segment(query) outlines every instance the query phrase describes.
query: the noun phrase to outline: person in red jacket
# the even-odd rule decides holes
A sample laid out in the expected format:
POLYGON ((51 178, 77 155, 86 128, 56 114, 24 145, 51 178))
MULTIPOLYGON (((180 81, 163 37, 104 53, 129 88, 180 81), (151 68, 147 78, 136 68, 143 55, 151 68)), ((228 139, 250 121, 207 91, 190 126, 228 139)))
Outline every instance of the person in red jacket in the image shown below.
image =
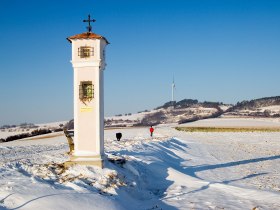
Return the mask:
POLYGON ((154 129, 151 125, 150 130, 150 134, 152 138, 154 130, 154 129))

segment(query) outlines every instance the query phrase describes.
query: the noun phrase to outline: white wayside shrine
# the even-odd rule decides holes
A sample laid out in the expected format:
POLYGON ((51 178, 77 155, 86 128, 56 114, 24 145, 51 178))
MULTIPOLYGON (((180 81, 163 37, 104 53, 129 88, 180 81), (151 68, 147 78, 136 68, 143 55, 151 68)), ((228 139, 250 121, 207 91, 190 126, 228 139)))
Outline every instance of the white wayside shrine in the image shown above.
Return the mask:
POLYGON ((74 150, 70 155, 70 160, 65 163, 66 166, 74 164, 93 165, 103 168, 104 152, 104 96, 103 71, 105 68, 105 46, 110 43, 103 37, 92 32, 90 22, 94 22, 95 20, 91 20, 89 14, 88 19, 83 21, 88 23, 87 32, 68 37, 67 39, 72 45, 72 63, 74 70, 74 150))

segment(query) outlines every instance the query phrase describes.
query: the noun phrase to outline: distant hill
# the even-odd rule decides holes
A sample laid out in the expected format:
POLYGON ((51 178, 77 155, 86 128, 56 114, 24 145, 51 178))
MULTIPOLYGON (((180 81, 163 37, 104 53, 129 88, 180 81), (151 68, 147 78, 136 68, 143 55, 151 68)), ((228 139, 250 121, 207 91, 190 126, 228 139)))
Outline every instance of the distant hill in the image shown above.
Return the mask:
POLYGON ((239 102, 235 105, 225 104, 221 102, 200 102, 195 99, 186 99, 176 102, 170 101, 152 110, 147 110, 133 114, 129 113, 124 115, 119 115, 112 117, 106 117, 105 122, 106 127, 116 127, 139 126, 147 126, 160 124, 173 123, 183 123, 190 122, 202 119, 220 117, 280 117, 280 96, 276 96, 274 97, 269 97, 239 102))
POLYGON ((273 97, 268 97, 247 101, 245 100, 241 102, 239 102, 235 105, 228 109, 226 113, 223 115, 227 116, 234 115, 232 116, 237 116, 258 117, 280 117, 280 96, 275 96, 273 97))
POLYGON ((239 102, 230 109, 234 111, 240 110, 247 109, 256 109, 256 108, 272 106, 276 105, 280 105, 280 96, 275 96, 273 97, 268 97, 257 99, 252 100, 248 101, 245 100, 241 102, 239 102))
MULTIPOLYGON (((144 126, 172 123, 176 123, 180 124, 209 118, 224 117, 257 117, 276 118, 280 117, 280 96, 276 96, 272 97, 268 97, 256 99, 248 101, 244 100, 234 105, 225 104, 221 102, 207 102, 209 101, 200 102, 195 99, 185 99, 177 102, 169 101, 154 109, 142 111, 134 114, 128 113, 105 118, 105 127, 121 127, 144 126)), ((67 122, 60 122, 45 124, 35 125, 31 123, 23 123, 19 125, 4 125, 0 127, 1 136, 0 142, 13 141, 13 140, 45 134, 53 132, 61 132, 64 126, 68 129, 74 129, 74 120, 67 122)))
POLYGON ((201 119, 217 117, 224 113, 224 111, 231 107, 231 105, 226 105, 220 102, 200 102, 197 100, 189 99, 185 99, 177 102, 170 101, 150 111, 146 110, 142 112, 138 112, 137 114, 132 114, 118 115, 114 117, 109 117, 105 119, 105 125, 108 127, 116 127, 136 126, 147 126, 160 124, 173 123, 183 123, 195 121, 201 119))
POLYGON ((63 132, 63 126, 69 123, 70 122, 64 121, 62 122, 58 122, 42 124, 24 123, 22 123, 18 125, 4 125, 0 127, 0 143, 3 142, 7 142, 21 139, 26 138, 30 138, 35 137, 41 135, 59 132, 63 132))
MULTIPOLYGON (((167 102, 162 105, 155 108, 156 109, 141 111, 134 114, 129 113, 125 114, 119 114, 115 116, 105 118, 105 127, 121 127, 144 126, 156 125, 159 124, 176 123, 180 124, 184 123, 191 122, 203 119, 221 117, 272 117, 270 118, 280 117, 280 96, 276 96, 274 97, 269 97, 239 102, 235 105, 225 104, 222 102, 211 102, 207 101, 201 102, 195 99, 186 99, 176 102, 171 101, 167 102)), ((69 129, 73 129, 74 124, 72 120, 69 124, 69 129)))

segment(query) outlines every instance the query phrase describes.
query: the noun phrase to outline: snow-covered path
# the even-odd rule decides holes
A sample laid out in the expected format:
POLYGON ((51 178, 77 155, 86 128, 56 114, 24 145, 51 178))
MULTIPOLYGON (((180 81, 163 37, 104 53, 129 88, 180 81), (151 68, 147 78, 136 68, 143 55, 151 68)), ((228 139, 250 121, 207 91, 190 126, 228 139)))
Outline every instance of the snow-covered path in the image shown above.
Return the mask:
POLYGON ((147 128, 120 129, 124 136, 121 142, 114 141, 116 130, 105 130, 105 148, 109 157, 121 157, 126 159, 125 165, 106 161, 106 169, 101 169, 77 166, 65 171, 61 170, 60 164, 67 159, 67 149, 66 140, 63 136, 51 139, 27 141, 17 141, 0 144, 0 209, 115 209, 254 209, 280 209, 280 154, 279 133, 187 133, 177 131, 170 126, 160 126, 156 128, 153 140, 149 137, 147 128))

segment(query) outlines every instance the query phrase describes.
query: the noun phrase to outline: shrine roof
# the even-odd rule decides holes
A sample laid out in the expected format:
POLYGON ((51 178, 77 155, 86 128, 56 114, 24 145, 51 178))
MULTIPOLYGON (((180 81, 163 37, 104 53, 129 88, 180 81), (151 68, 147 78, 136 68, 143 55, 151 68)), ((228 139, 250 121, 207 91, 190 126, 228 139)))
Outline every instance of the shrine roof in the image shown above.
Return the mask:
POLYGON ((66 39, 71 43, 72 43, 72 40, 79 39, 101 39, 105 40, 107 44, 109 44, 108 40, 104 37, 100 35, 90 32, 86 32, 72 36, 71 36, 66 39))

